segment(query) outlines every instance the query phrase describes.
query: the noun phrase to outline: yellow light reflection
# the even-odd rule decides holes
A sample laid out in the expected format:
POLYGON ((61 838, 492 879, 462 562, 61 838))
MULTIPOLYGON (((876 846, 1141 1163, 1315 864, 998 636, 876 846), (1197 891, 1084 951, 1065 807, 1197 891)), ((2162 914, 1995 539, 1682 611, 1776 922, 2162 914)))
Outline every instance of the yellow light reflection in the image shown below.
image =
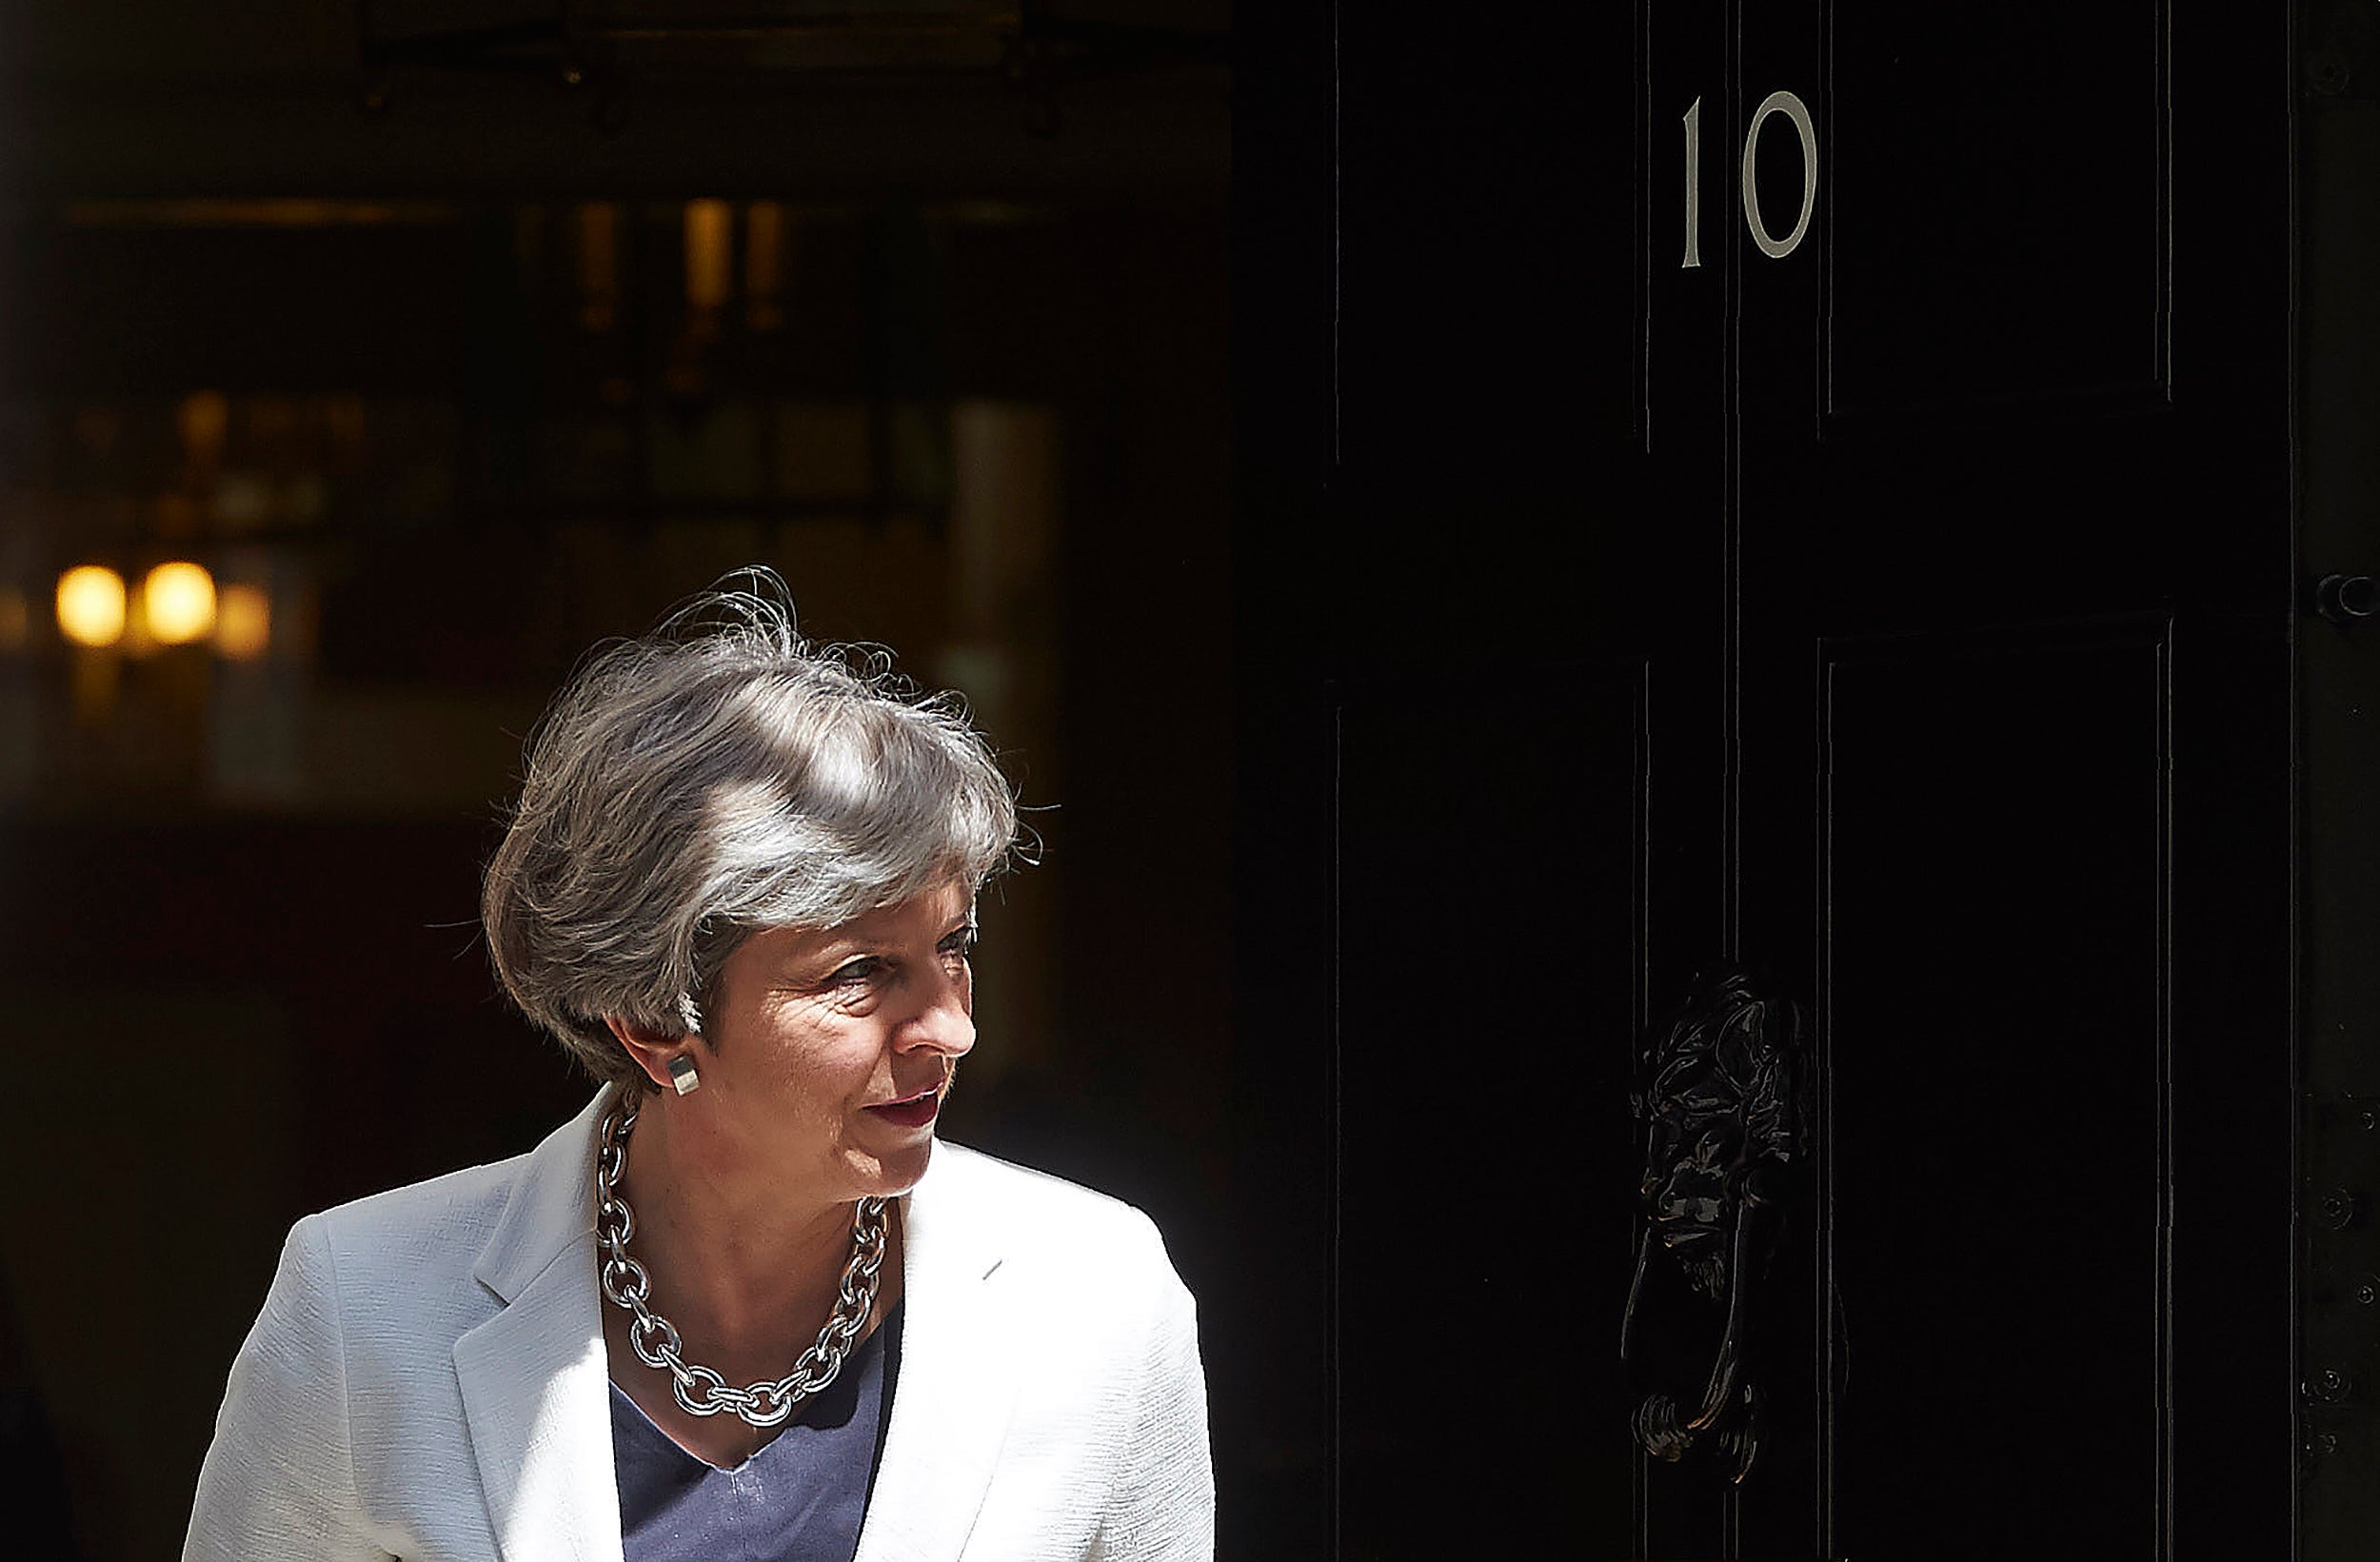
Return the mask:
POLYGON ((608 203, 582 203, 576 209, 577 250, 583 326, 589 331, 609 331, 614 322, 618 277, 617 250, 618 207, 608 203))
POLYGON ((732 284, 732 208, 725 200, 704 199, 686 202, 684 217, 684 258, 687 300, 690 307, 699 312, 714 311, 726 302, 732 284))
POLYGON ((70 641, 89 647, 114 644, 124 634, 127 616, 127 590, 122 577, 107 566, 82 565, 67 570, 58 580, 55 602, 57 620, 62 633, 70 641))
POLYGON ((145 624, 151 638, 163 644, 187 643, 205 637, 214 625, 216 615, 216 590, 210 574, 200 564, 178 561, 158 564, 148 573, 142 589, 145 624))
POLYGON ((756 330, 775 329, 783 325, 782 287, 786 228, 784 207, 774 201, 752 201, 745 209, 745 284, 747 323, 756 330))
POLYGON ((195 467, 211 468, 221 457, 229 421, 229 400, 220 391, 203 390, 186 397, 176 409, 177 430, 182 441, 186 459, 195 467))
POLYGON ((226 585, 221 592, 216 616, 215 645, 220 655, 234 661, 254 661, 263 658, 270 645, 270 598, 263 586, 236 583, 226 585))

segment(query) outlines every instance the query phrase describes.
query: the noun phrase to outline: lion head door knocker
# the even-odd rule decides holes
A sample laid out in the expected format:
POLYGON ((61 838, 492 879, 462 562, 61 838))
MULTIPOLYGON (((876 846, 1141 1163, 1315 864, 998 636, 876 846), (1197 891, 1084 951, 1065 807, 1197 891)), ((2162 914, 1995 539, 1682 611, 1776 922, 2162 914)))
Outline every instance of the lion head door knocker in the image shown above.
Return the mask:
POLYGON ((1742 1482, 1757 1451, 1761 1396, 1749 1374, 1755 1296, 1790 1194, 1808 1157, 1801 1012, 1788 1001, 1759 995, 1742 971, 1698 977, 1684 1006, 1647 1035, 1631 1100, 1645 1146, 1636 1261, 1623 1321, 1621 1354, 1642 1397, 1634 1418, 1635 1436, 1652 1456, 1675 1463, 1703 1450, 1732 1469, 1731 1481, 1742 1482))

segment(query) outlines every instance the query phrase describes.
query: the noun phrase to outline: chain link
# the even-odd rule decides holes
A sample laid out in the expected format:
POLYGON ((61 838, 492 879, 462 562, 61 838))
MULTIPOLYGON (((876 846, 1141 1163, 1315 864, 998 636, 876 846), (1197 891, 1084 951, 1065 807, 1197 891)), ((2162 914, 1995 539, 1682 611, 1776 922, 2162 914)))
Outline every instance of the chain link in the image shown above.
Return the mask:
POLYGON ((637 1357, 650 1367, 670 1372, 676 1402, 690 1414, 708 1417, 729 1410, 753 1427, 772 1427, 783 1421, 802 1402, 829 1387, 874 1308, 886 1247, 885 1200, 875 1197, 862 1198, 855 1213, 852 1254, 842 1274, 835 1311, 787 1376, 741 1388, 729 1386, 717 1371, 683 1360, 683 1342, 671 1322, 649 1308, 650 1275, 625 1249, 635 1228, 634 1215, 617 1186, 625 1169, 627 1141, 638 1115, 635 1104, 618 1099, 603 1120, 599 1155, 597 1233, 602 1253, 601 1289, 608 1300, 632 1314, 627 1341, 637 1357))

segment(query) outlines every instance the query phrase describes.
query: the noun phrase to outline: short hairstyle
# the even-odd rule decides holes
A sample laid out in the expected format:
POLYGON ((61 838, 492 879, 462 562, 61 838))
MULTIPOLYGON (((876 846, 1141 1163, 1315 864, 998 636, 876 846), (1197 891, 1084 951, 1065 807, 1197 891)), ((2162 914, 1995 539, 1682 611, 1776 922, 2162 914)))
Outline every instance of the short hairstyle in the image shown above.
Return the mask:
POLYGON ((511 999, 599 1080, 640 1089, 650 1083, 605 1021, 608 1016, 665 1036, 700 1031, 722 964, 753 932, 777 926, 831 927, 956 879, 973 891, 1009 860, 1019 836, 1015 798, 958 695, 918 693, 883 647, 813 645, 799 636, 788 592, 773 571, 758 567, 734 572, 642 638, 599 646, 572 675, 531 734, 518 805, 484 876, 481 919, 496 972, 511 999))

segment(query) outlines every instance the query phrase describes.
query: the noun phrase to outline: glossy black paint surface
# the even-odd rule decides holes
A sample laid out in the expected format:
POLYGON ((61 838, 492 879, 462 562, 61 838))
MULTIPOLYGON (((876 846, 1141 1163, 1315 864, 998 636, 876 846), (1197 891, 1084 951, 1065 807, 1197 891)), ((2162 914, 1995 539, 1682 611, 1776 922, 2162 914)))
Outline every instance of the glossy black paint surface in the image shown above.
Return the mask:
MULTIPOLYGON (((1336 1554, 1418 1557, 1477 1533, 1591 1556, 2290 1556, 2297 1541, 2292 1205, 2295 1058, 2289 41, 2282 18, 2155 2, 2079 17, 2040 6, 1977 18, 1821 1, 1690 4, 1534 13, 1495 46, 1371 13, 1339 18, 1338 182, 1307 186, 1339 351, 1297 445, 1259 425, 1279 503, 1243 513, 1242 623, 1268 653, 1242 672, 1246 833, 1266 886, 1334 884, 1330 982, 1279 987, 1335 1016, 1336 1084, 1312 1166, 1333 1190, 1336 1554), (1784 1220, 1755 1294, 1759 1451, 1740 1484, 1732 1459, 1609 1452, 1648 1392, 1616 1365, 1640 1245, 1615 1233, 1642 1159, 1602 1182, 1644 1018, 1721 962, 1757 970, 1811 1005, 1807 1218, 1784 1220), (1512 1051, 1571 1079, 1560 1163, 1531 1151, 1525 1223, 1501 1268, 1560 1267, 1559 1316, 1394 1233, 1470 1228, 1458 1196, 1421 1182, 1449 1090, 1445 1009, 1413 997, 1421 942, 1394 929, 1405 907, 1482 935, 1487 984, 1530 1020, 1512 1051), (1408 1370, 1450 1318, 1542 1368, 1483 1407, 1506 1436, 1424 1463, 1408 1370), (1778 89, 1808 105, 1817 137, 1815 220, 1791 255, 1759 252, 1738 209, 1743 133, 1778 89), (1683 116, 1699 102, 1699 267, 1682 267, 1683 116), (1605 682, 1625 667, 1640 702, 1634 742, 1617 743, 1605 682), (1505 821, 1490 850, 1433 850, 1447 820, 1505 821)), ((1772 229, 1788 220, 1810 168, 1772 118, 1750 181, 1772 229)), ((1712 1304, 1684 1273, 1641 1325, 1709 1339, 1712 1304)), ((1295 1034, 1247 1010, 1252 1035, 1295 1034)))

